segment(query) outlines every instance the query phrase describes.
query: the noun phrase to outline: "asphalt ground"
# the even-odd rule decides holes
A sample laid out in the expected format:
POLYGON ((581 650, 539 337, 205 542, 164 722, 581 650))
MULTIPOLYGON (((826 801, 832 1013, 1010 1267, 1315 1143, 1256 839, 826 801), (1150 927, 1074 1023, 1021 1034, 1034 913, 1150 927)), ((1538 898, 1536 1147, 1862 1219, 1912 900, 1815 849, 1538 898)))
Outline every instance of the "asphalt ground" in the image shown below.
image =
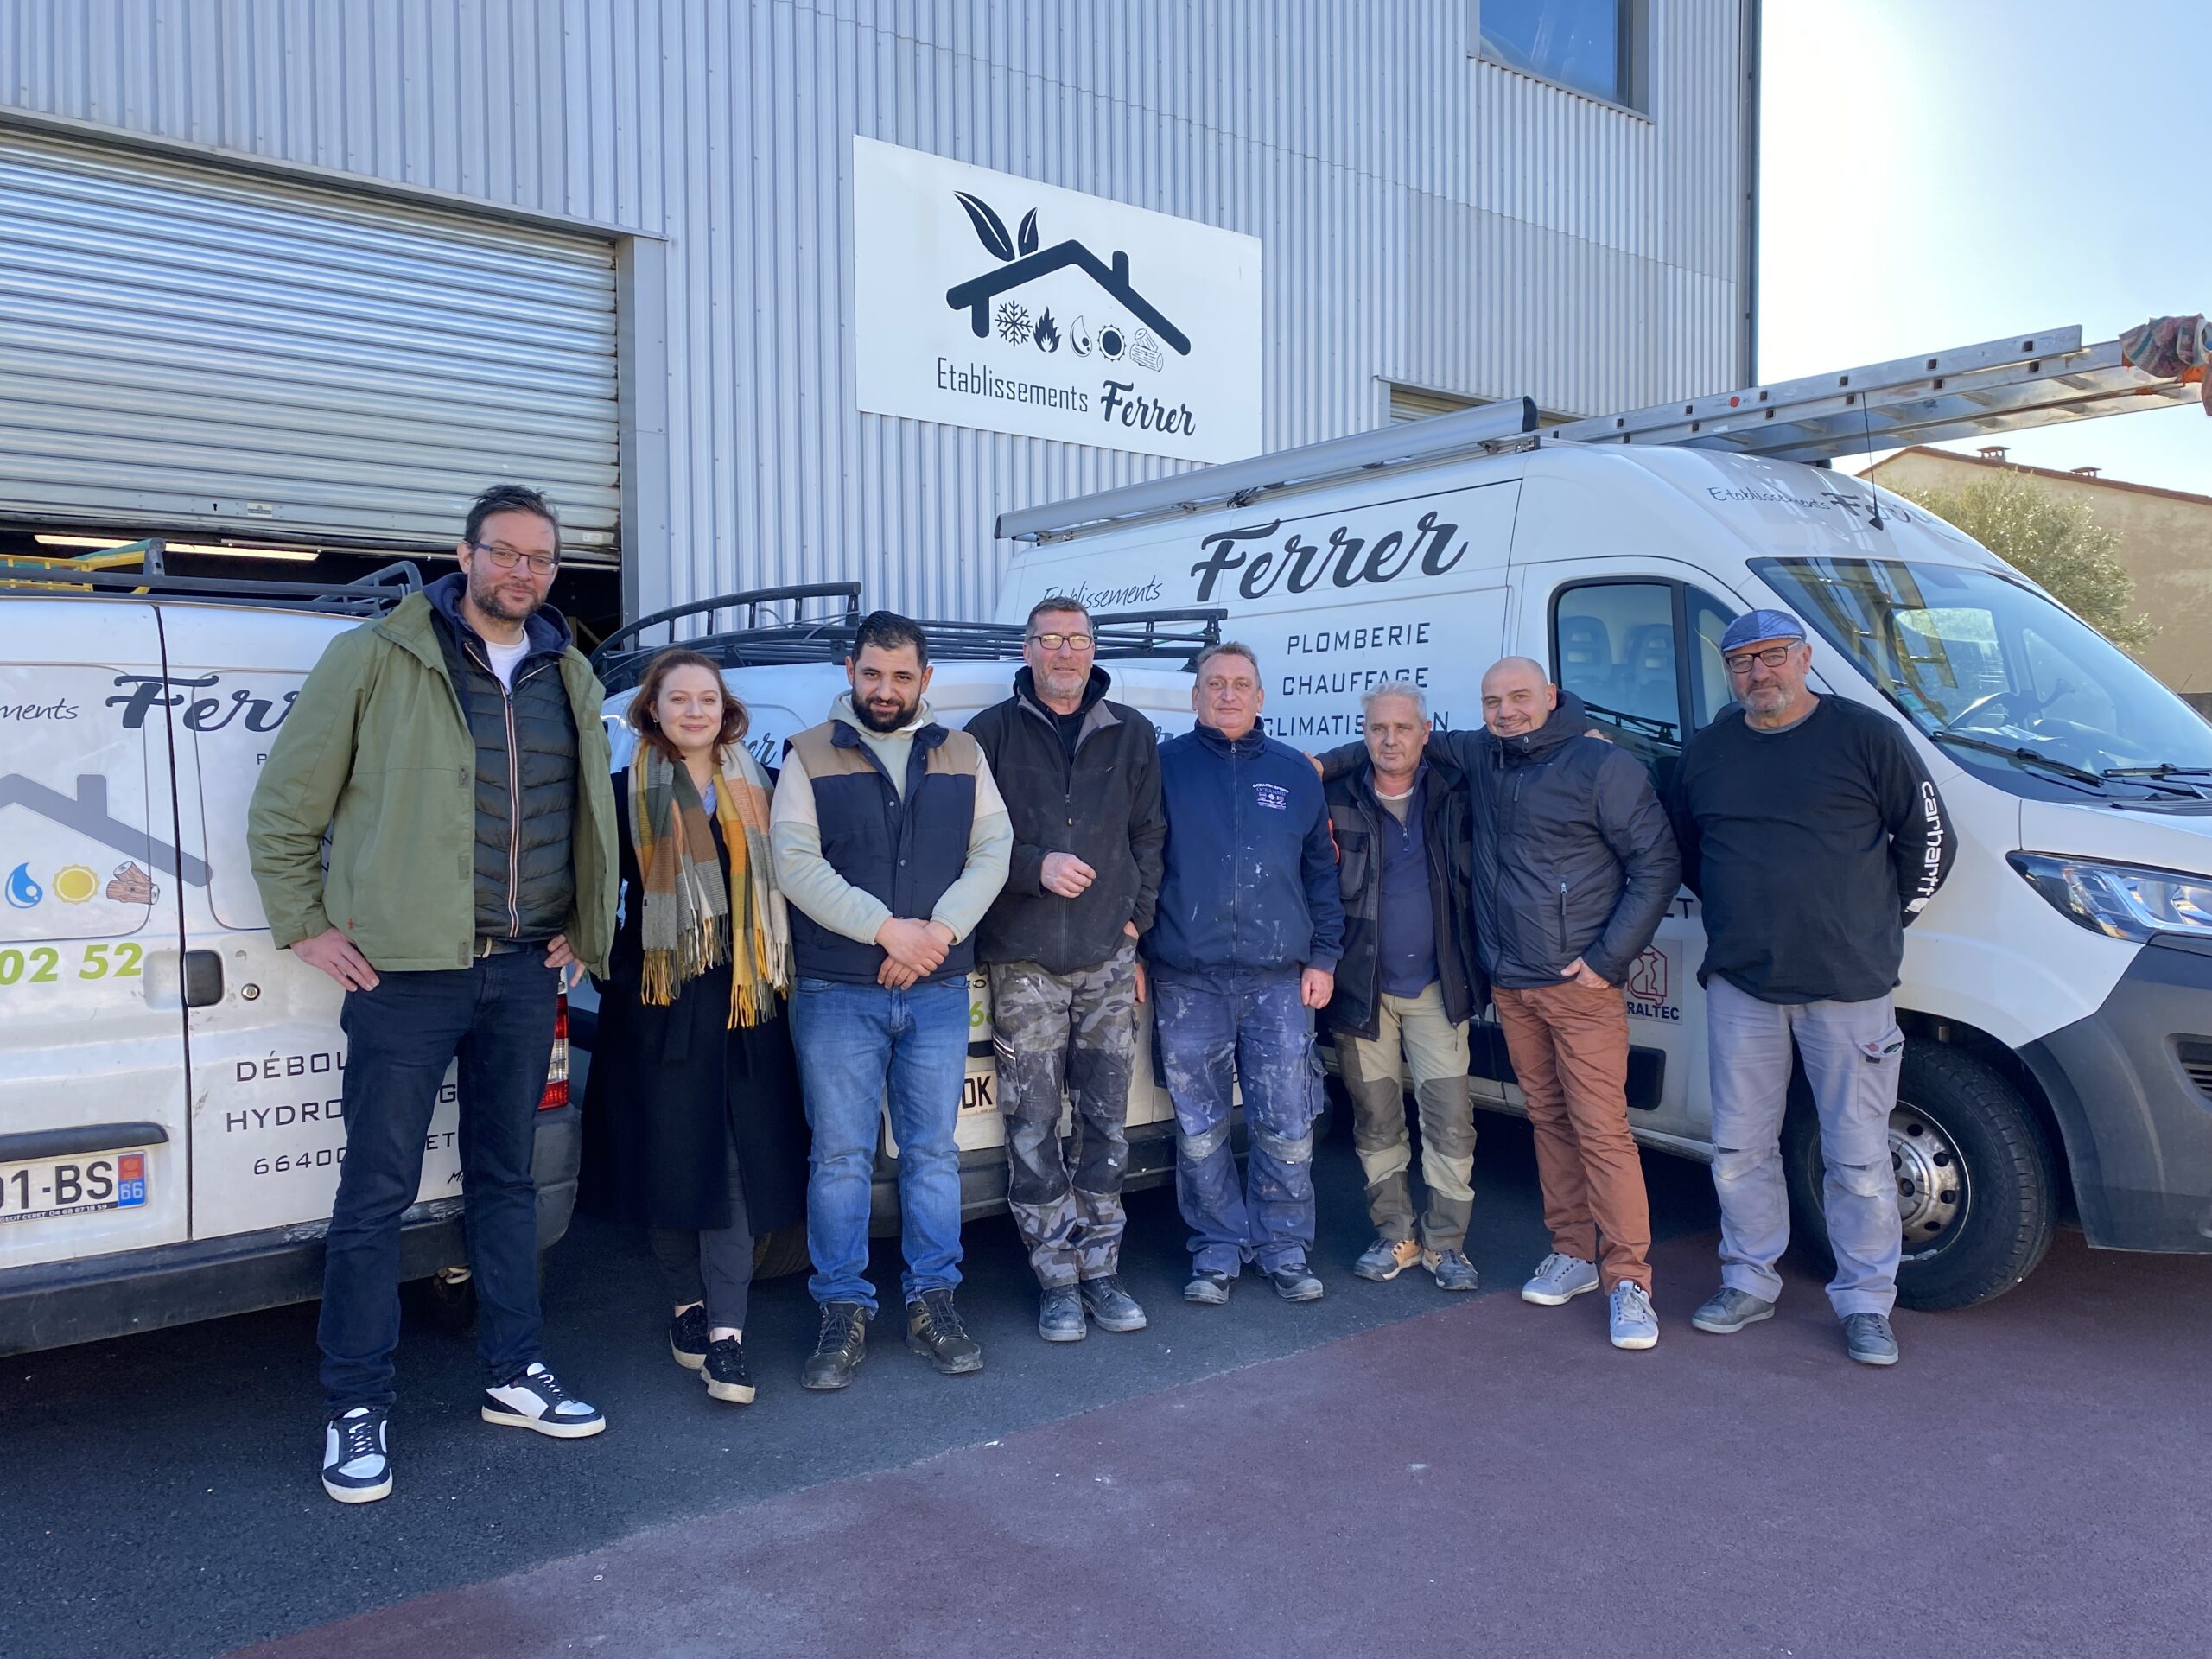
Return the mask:
MULTIPOLYGON (((1154 1316, 1147 1332, 1052 1348, 1033 1336, 1034 1293, 1005 1221, 971 1224, 963 1306, 988 1354, 981 1376, 938 1378, 882 1324, 855 1388, 822 1397, 796 1386, 814 1319, 800 1277, 760 1287, 747 1344, 761 1397, 742 1410, 718 1405, 667 1358, 658 1282, 640 1238, 582 1222, 548 1261, 550 1358, 613 1421, 600 1440, 561 1444, 480 1424, 471 1342, 416 1319, 402 1348, 392 1499, 345 1510, 321 1497, 311 1307, 9 1360, 0 1381, 0 1649, 10 1654, 207 1654, 300 1631, 296 1653, 1007 1652, 1081 1630, 1084 1649, 1357 1653, 1438 1638, 1532 1652, 1816 1652, 1876 1646, 1961 1655, 2044 1649, 2202 1654, 2212 1649, 2204 1492, 2212 1488, 2205 1316, 2212 1262, 2101 1255, 2064 1236, 2031 1284, 1977 1311, 1898 1319, 1905 1364, 1883 1374, 1846 1363, 1816 1285, 1793 1283, 1785 1318, 1730 1340, 1700 1337, 1682 1321, 1713 1284, 1710 1187, 1699 1167, 1649 1156, 1665 1336, 1653 1355, 1614 1354, 1594 1296, 1552 1313, 1507 1296, 1545 1249, 1525 1128, 1484 1117, 1473 1254, 1486 1294, 1446 1299, 1421 1274, 1370 1287, 1345 1271, 1367 1236, 1356 1165, 1341 1139, 1318 1157, 1324 1302, 1291 1308, 1249 1277, 1225 1310, 1182 1305, 1183 1235, 1167 1192, 1135 1195, 1123 1274, 1154 1316)), ((893 1283, 893 1251, 878 1249, 878 1284, 893 1283)))

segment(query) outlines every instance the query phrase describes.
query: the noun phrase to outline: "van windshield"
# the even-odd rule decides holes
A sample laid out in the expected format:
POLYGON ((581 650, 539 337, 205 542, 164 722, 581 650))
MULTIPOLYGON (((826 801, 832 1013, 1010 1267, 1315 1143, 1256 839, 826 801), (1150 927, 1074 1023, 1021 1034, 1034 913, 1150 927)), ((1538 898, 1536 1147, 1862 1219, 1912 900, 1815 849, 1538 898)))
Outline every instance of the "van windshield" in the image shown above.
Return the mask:
POLYGON ((2191 802, 2212 798, 2212 727, 2126 653, 2017 577, 1985 570, 1903 561, 1808 557, 1758 560, 1753 566, 1831 648, 1850 659, 1926 734, 1970 770, 2014 793, 2034 798, 2191 802))

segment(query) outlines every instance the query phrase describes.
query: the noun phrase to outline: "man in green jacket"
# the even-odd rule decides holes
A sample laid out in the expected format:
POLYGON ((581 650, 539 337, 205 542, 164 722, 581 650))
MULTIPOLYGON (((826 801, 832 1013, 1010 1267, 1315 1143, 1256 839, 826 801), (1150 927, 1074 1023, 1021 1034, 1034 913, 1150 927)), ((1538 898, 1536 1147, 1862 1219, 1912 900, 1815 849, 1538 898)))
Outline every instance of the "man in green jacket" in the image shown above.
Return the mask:
POLYGON ((461 569, 329 645, 280 729, 252 797, 248 830, 251 863, 276 942, 340 984, 348 1051, 341 1098, 347 1143, 330 1226, 319 1333, 327 1409, 321 1472, 327 1492, 340 1503, 373 1502, 391 1490, 385 1429, 399 1331, 398 1266, 402 1214, 416 1200, 427 1134, 447 1070, 456 1060, 469 1265, 478 1294, 484 1420, 566 1439, 600 1433, 604 1415, 567 1393, 540 1357, 534 1113, 549 1068, 558 988, 581 968, 603 971, 613 929, 616 865, 608 746, 599 713, 604 690, 547 598, 559 561, 555 510, 534 490, 499 485, 475 499, 456 553, 461 569))

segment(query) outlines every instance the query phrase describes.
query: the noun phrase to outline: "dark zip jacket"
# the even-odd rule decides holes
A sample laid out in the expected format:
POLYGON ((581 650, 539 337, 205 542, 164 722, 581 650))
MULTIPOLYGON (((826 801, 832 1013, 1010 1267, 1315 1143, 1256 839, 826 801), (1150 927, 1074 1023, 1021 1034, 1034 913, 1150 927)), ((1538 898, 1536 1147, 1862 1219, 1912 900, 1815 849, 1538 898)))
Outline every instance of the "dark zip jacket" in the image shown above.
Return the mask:
POLYGON ((525 652, 505 687, 492 669, 486 644, 460 613, 467 577, 456 571, 427 585, 435 629, 474 748, 473 876, 474 927, 480 938, 540 941, 560 931, 575 898, 572 850, 579 775, 577 726, 558 668, 571 643, 570 629, 558 612, 542 608, 525 622, 525 652))
MULTIPOLYGON (((1378 1033, 1385 924, 1382 906, 1385 836, 1399 828, 1374 791, 1372 763, 1363 757, 1352 771, 1329 782, 1325 791, 1339 859, 1339 887, 1345 916, 1344 954, 1336 971, 1335 995, 1326 1012, 1332 1028, 1371 1040, 1378 1033)), ((1463 1022, 1487 999, 1471 940, 1472 870, 1469 803, 1464 775, 1456 762, 1431 747, 1420 792, 1423 821, 1413 828, 1423 843, 1438 983, 1447 1019, 1463 1022)))
POLYGON ((1037 699, 1032 671, 1026 665, 1016 673, 1013 696, 976 715, 964 728, 980 745, 1008 812, 1014 836, 1008 881, 977 929, 977 957, 984 963, 1035 962, 1053 974, 1066 974, 1104 962, 1121 946, 1129 923, 1141 933, 1152 925, 1160 880, 1166 824, 1161 806, 1157 734, 1150 721, 1133 709, 1106 699, 1111 679, 1103 669, 1091 669, 1073 755, 1069 754, 1052 713, 1037 699), (1042 863, 1053 852, 1073 853, 1096 873, 1090 887, 1071 899, 1042 887, 1042 863))
MULTIPOLYGON (((1681 861, 1668 817, 1643 763, 1604 740, 1586 735, 1590 719, 1580 698, 1563 690, 1550 717, 1534 731, 1500 740, 1485 728, 1434 732, 1427 751, 1433 764, 1440 754, 1457 762, 1468 781, 1473 859, 1472 917, 1476 957, 1491 985, 1525 989, 1559 984, 1566 966, 1578 957, 1603 979, 1618 986, 1649 943, 1681 886, 1681 861)), ((1365 758, 1364 745, 1344 745, 1321 757, 1326 776, 1339 776, 1365 758)))
POLYGON ((1154 921, 1143 943, 1144 954, 1162 976, 1207 985, 1229 976, 1273 973, 1309 966, 1333 972, 1343 950, 1344 918, 1322 785, 1304 753, 1267 736, 1260 725, 1234 742, 1204 724, 1159 746, 1161 791, 1167 827, 1163 874, 1154 921))

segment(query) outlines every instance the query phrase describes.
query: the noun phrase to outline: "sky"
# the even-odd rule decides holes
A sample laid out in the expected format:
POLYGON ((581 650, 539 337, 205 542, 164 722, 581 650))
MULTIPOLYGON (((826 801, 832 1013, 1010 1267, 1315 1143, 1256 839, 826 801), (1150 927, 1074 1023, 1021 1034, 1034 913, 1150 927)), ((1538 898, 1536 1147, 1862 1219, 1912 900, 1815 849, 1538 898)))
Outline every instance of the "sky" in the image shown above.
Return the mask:
MULTIPOLYGON (((2212 311, 2212 104, 2206 103, 2205 48, 2212 37, 2212 0, 1764 0, 1758 374, 1767 383, 2078 323, 2086 343, 2107 340, 2151 315, 2212 311)), ((2097 465, 2107 477, 2212 495, 2212 420, 2194 404, 2002 435, 2013 461, 2060 470, 2097 465)))

